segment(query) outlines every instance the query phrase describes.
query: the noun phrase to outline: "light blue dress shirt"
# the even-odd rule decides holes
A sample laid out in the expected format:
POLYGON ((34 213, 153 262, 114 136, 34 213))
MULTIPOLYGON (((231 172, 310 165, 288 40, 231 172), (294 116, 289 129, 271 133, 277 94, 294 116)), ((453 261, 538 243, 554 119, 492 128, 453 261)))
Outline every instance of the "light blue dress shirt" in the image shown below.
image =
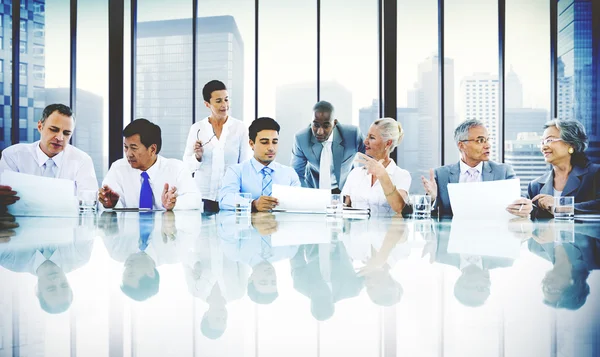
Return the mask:
MULTIPOLYGON (((265 166, 252 157, 251 159, 239 164, 233 165, 227 169, 219 192, 218 199, 220 209, 225 210, 235 210, 235 195, 238 193, 251 193, 253 201, 261 196, 262 190, 263 175, 261 171, 265 166)), ((297 174, 293 168, 272 161, 267 167, 273 170, 271 174, 272 178, 272 183, 275 184, 300 187, 301 185, 297 174)))

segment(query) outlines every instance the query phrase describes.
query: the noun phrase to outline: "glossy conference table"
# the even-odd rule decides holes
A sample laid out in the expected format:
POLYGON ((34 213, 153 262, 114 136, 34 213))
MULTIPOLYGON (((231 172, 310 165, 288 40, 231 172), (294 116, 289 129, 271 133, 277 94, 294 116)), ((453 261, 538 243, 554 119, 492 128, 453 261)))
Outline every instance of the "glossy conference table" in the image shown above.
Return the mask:
POLYGON ((76 218, 16 217, 18 228, 4 228, 0 235, 0 356, 451 356, 599 356, 600 316, 600 223, 592 221, 557 222, 551 221, 426 221, 397 217, 332 217, 283 213, 239 217, 230 211, 212 215, 184 211, 148 213, 131 212, 84 214, 76 218))

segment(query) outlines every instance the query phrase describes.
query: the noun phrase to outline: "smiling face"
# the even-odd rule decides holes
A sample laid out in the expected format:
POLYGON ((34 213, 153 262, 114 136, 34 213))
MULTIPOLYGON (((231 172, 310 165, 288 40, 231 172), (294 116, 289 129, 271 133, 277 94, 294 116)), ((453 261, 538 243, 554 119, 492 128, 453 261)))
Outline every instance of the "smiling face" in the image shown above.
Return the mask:
POLYGON ((254 156, 257 161, 266 166, 275 160, 277 152, 278 140, 278 132, 275 130, 262 130, 257 133, 255 143, 251 139, 249 142, 254 152, 254 156))
POLYGON ((47 156, 51 158, 63 151, 68 144, 73 132, 75 125, 74 118, 62 114, 58 111, 54 111, 43 123, 39 120, 38 125, 38 130, 40 134, 40 148, 47 156))
POLYGON ((229 105, 229 99, 227 90, 218 90, 212 92, 211 95, 210 102, 204 102, 206 107, 211 111, 211 117, 218 119, 224 119, 228 117, 229 105))
POLYGON ((124 154, 132 168, 145 171, 149 168, 156 162, 157 157, 156 153, 157 147, 155 143, 147 147, 141 142, 139 133, 134 135, 124 138, 124 154))
POLYGON ((377 160, 384 159, 388 156, 389 152, 389 147, 390 149, 393 140, 384 140, 382 136, 378 127, 374 125, 371 125, 364 141, 365 147, 365 154, 377 160))
MULTIPOLYGON (((545 162, 555 165, 562 162, 569 161, 571 156, 568 151, 570 147, 568 144, 561 140, 557 140, 553 141, 549 141, 541 146, 541 151, 544 156, 545 162)), ((560 132, 558 128, 554 126, 551 126, 545 129, 542 137, 542 141, 546 141, 546 139, 552 140, 553 139, 560 139, 560 132)))
POLYGON ((480 139, 486 140, 489 138, 487 129, 482 126, 476 126, 469 129, 467 140, 459 142, 458 146, 461 156, 462 161, 471 167, 476 167, 481 161, 489 161, 490 157, 491 144, 490 144, 489 140, 483 143, 476 142, 480 139))

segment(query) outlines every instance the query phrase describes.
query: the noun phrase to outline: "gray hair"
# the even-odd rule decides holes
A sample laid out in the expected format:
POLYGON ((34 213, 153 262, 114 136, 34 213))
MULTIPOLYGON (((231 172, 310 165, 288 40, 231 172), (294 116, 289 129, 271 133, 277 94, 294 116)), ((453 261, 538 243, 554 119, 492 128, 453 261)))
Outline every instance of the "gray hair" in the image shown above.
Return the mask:
POLYGON ((373 124, 373 125, 378 128, 382 137, 385 141, 392 140, 392 144, 390 152, 400 143, 404 135, 404 132, 402 126, 399 122, 392 118, 386 118, 377 119, 373 124))
POLYGON ((470 129, 476 127, 486 127, 480 120, 475 119, 471 119, 463 122, 457 126, 454 132, 454 139, 457 145, 460 142, 464 140, 468 140, 468 134, 470 129))
POLYGON ((588 148, 588 138, 586 134, 584 126, 579 121, 572 119, 554 119, 545 123, 544 129, 554 126, 559 130, 561 139, 566 143, 573 147, 576 153, 582 153, 588 148))
POLYGON ((326 101, 318 101, 313 107, 313 112, 321 112, 332 113, 334 112, 334 108, 332 104, 326 101))

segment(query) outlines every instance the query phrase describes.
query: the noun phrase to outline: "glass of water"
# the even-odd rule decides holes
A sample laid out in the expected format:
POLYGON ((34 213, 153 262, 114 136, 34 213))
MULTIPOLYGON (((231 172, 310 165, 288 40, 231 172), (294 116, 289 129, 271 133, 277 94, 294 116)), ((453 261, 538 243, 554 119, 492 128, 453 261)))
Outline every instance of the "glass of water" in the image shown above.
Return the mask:
POLYGON ((554 205, 552 209, 555 220, 567 220, 574 219, 574 196, 565 196, 563 197, 554 197, 554 205))
POLYGON ((98 194, 96 190, 80 190, 77 195, 79 204, 80 211, 95 211, 97 207, 98 194))
POLYGON ((249 216, 251 215, 252 197, 251 193, 239 193, 236 195, 235 204, 235 211, 237 215, 244 216, 249 216))
POLYGON ((326 209, 326 213, 329 215, 341 215, 343 211, 343 205, 342 198, 341 194, 332 194, 331 197, 330 202, 327 206, 326 209))
POLYGON ((411 198, 411 202, 413 206, 413 218, 420 219, 427 219, 431 218, 431 196, 425 195, 413 195, 411 198))

